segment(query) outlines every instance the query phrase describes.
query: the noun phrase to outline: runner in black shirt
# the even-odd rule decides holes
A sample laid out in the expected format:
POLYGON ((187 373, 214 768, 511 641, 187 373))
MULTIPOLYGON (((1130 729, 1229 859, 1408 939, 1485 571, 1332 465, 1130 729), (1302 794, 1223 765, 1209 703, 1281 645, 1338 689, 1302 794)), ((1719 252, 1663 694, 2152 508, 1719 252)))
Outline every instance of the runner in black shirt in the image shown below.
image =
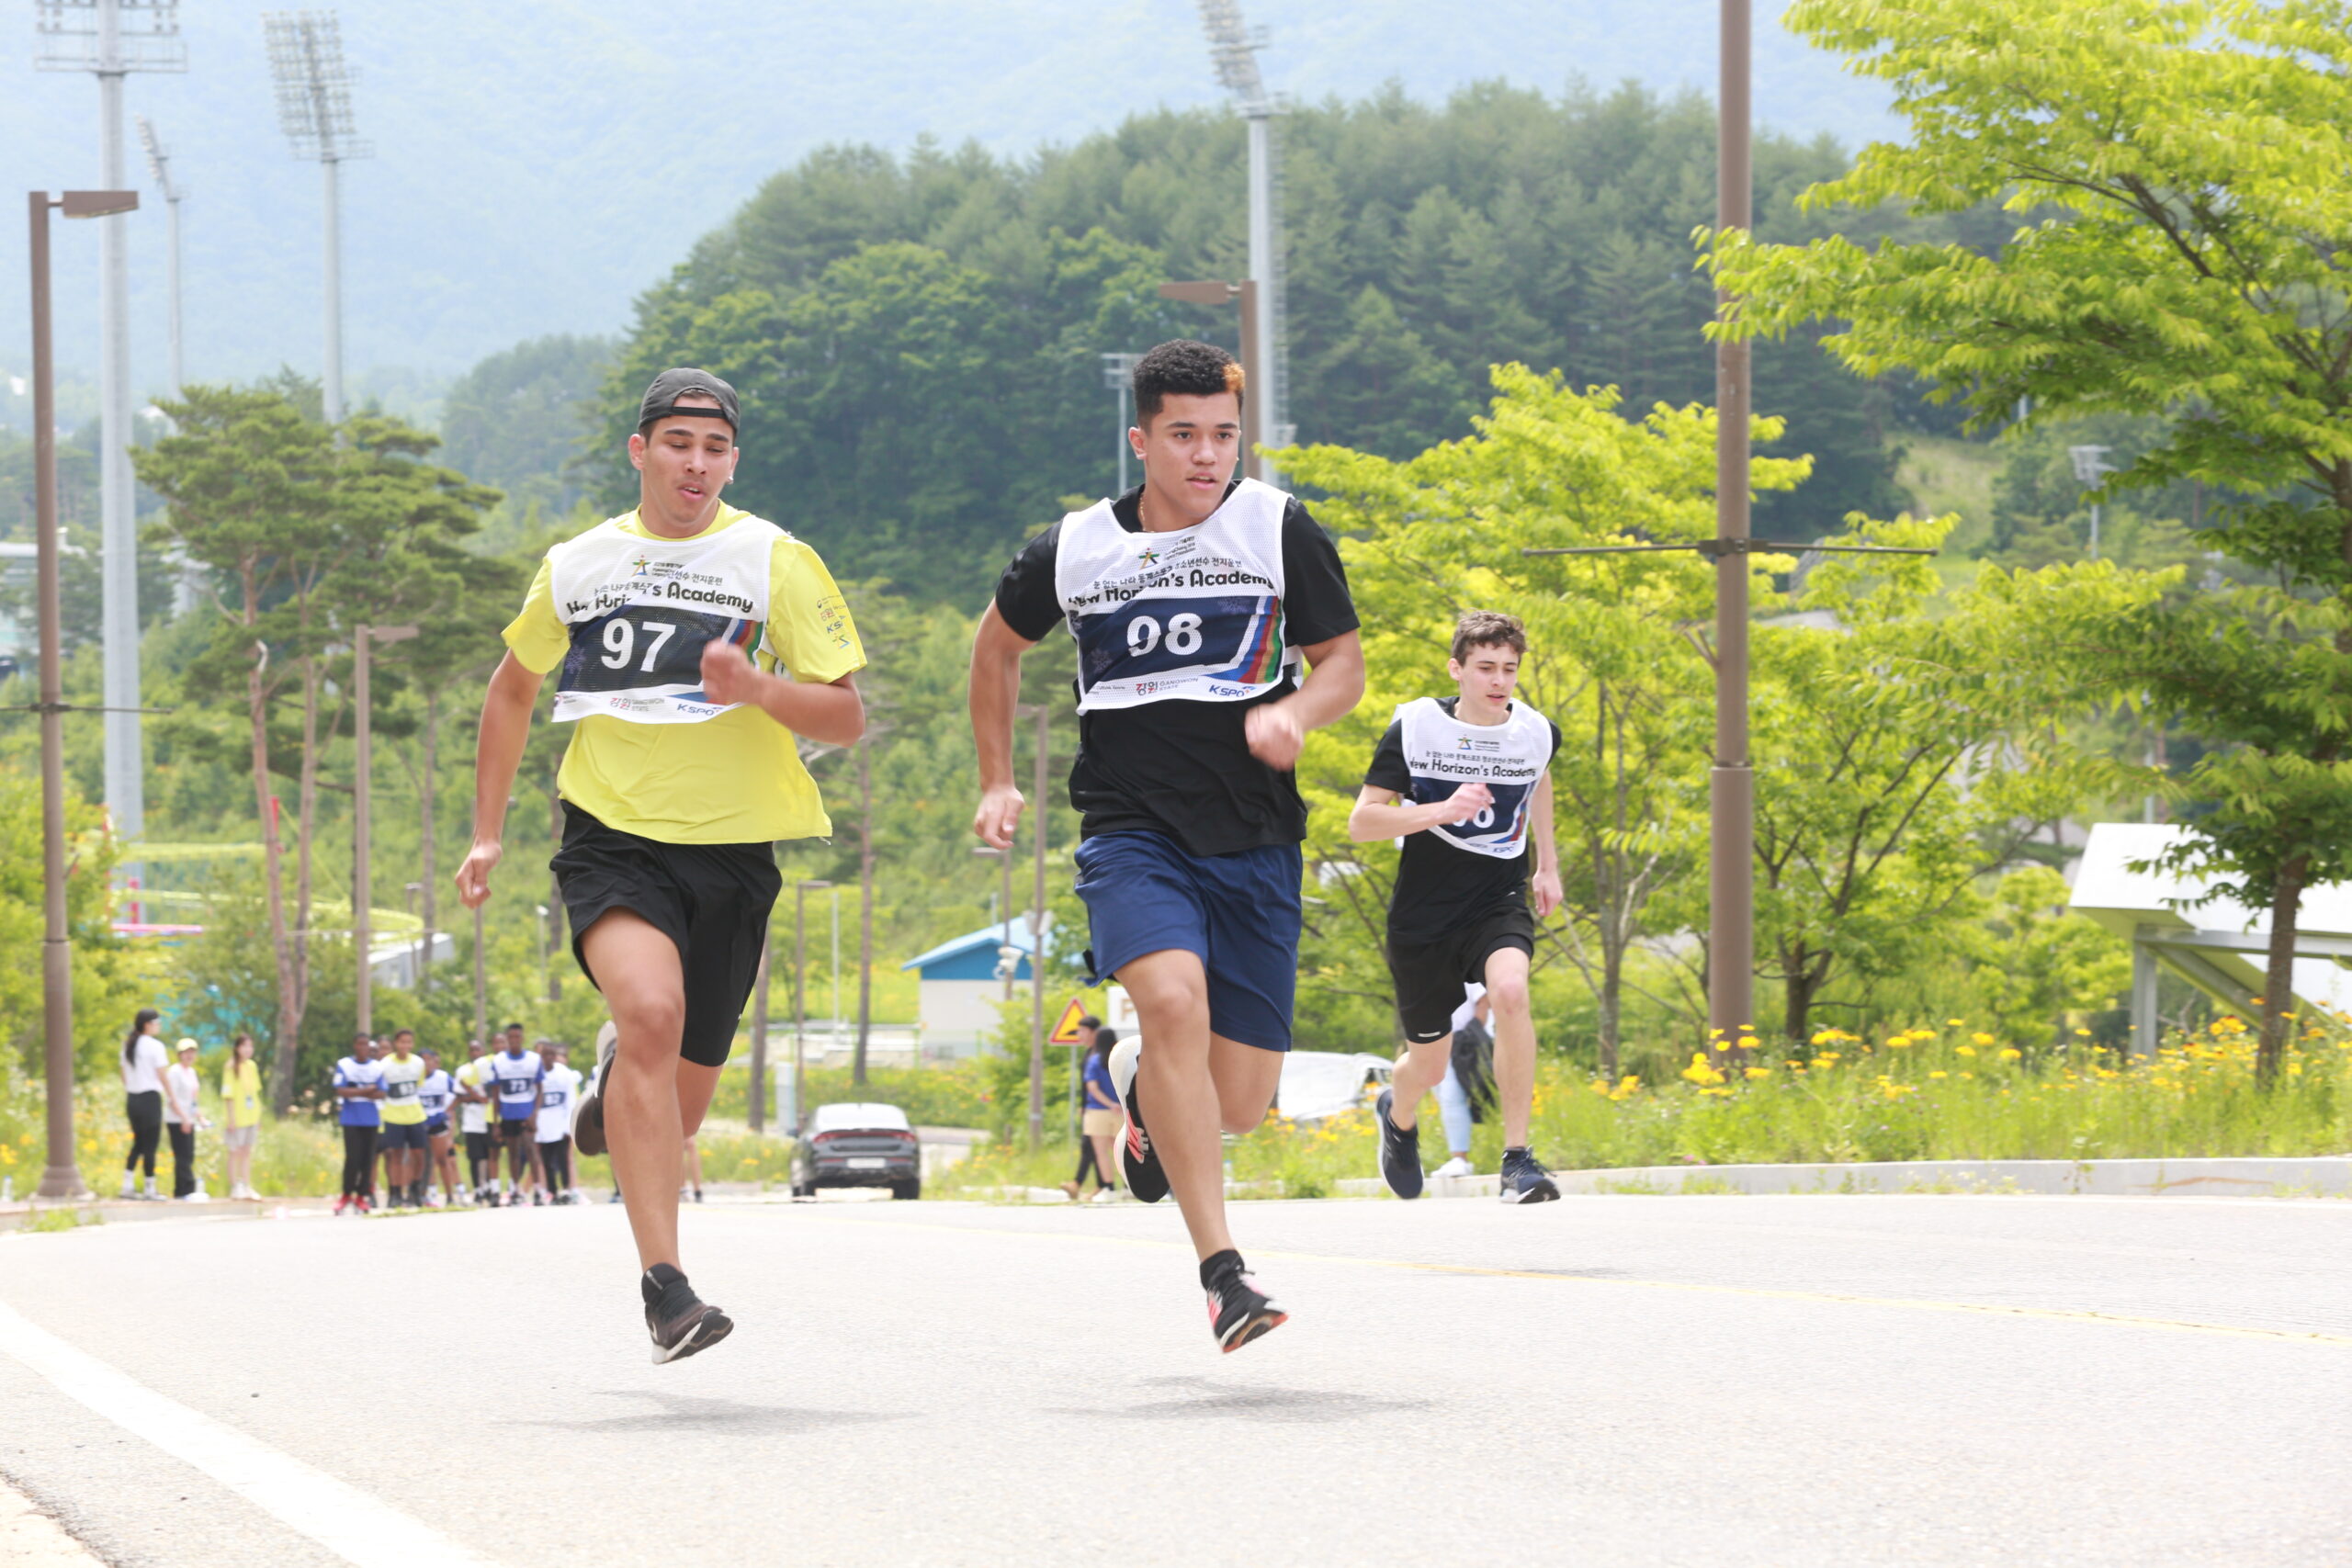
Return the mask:
POLYGON ((1110 1066, 1128 1119, 1121 1154, 1129 1191, 1149 1202, 1173 1190, 1199 1255, 1215 1336, 1227 1352, 1282 1323, 1285 1314, 1247 1272, 1225 1224, 1219 1129, 1247 1133, 1264 1121, 1289 1043, 1296 975, 1305 809, 1292 774, 1306 732, 1346 715, 1363 694, 1363 660, 1338 552, 1296 500, 1255 480, 1236 480, 1243 386, 1232 356, 1204 344, 1178 341, 1144 355, 1133 372, 1138 423, 1128 436, 1146 470, 1141 488, 1070 515, 1029 544, 1006 570, 975 639, 970 697, 983 793, 974 829, 989 844, 1008 849, 1025 803, 1012 779, 1012 719, 1023 653, 1063 622, 1078 639, 1080 748, 1070 774, 1071 803, 1082 813, 1077 890, 1089 907, 1093 973, 1116 975, 1136 1006, 1141 1030, 1114 1051, 1110 1066))
POLYGON ((1527 982, 1535 922, 1560 903, 1548 766, 1561 739, 1556 726, 1511 698, 1527 642, 1518 619, 1491 612, 1471 612, 1457 626, 1448 666, 1459 695, 1404 705, 1379 743, 1348 827, 1356 840, 1404 840, 1389 914, 1387 944, 1407 1050, 1378 1105, 1384 1176, 1399 1197, 1414 1198, 1423 1188, 1417 1134, 1418 1105, 1446 1075, 1455 1013, 1469 982, 1482 982, 1493 1010, 1494 1070, 1506 1140, 1499 1196, 1511 1204, 1558 1198, 1558 1188, 1528 1146, 1536 1052, 1527 982), (1532 836, 1535 909, 1527 906, 1532 836))

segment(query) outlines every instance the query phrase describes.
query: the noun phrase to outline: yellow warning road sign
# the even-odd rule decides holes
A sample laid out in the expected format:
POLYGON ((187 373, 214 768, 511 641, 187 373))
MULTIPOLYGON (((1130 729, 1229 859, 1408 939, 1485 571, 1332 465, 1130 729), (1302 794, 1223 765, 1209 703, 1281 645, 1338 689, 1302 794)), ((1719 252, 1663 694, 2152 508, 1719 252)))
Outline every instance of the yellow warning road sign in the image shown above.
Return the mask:
POLYGON ((1080 1021, 1088 1015, 1080 997, 1073 996, 1069 1001, 1048 1038, 1048 1043, 1062 1045, 1074 1045, 1080 1043, 1080 1021))

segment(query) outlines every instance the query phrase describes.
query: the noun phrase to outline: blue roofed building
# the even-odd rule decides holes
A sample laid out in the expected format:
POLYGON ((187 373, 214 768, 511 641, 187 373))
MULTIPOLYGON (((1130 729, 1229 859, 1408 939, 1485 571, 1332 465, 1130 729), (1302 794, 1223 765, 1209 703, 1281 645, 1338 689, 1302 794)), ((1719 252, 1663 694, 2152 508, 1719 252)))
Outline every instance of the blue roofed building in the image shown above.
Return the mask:
POLYGON ((987 927, 948 941, 902 964, 902 970, 915 970, 919 976, 919 1012, 925 1055, 964 1057, 977 1053, 999 1026, 999 1006, 1005 995, 1005 966, 1010 964, 1016 998, 1025 998, 1033 976, 1031 957, 1035 946, 1025 916, 987 927))

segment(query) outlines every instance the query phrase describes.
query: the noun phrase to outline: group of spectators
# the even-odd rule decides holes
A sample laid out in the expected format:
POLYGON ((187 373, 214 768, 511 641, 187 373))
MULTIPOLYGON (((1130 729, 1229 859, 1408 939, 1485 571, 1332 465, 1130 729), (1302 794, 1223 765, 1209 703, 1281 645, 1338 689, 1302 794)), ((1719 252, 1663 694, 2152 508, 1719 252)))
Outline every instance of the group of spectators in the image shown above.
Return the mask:
MULTIPOLYGON (((153 1009, 140 1009, 122 1048, 120 1066, 131 1137, 119 1195, 130 1199, 158 1201, 156 1168, 158 1147, 167 1134, 173 1156, 173 1198, 182 1202, 207 1200, 198 1168, 196 1134, 211 1124, 201 1110, 197 1040, 183 1037, 169 1053, 161 1040, 159 1013, 153 1009)), ((251 1170, 261 1117, 259 1076, 253 1036, 240 1032, 235 1038, 220 1083, 225 1125, 223 1135, 230 1198, 252 1198, 251 1170)))
POLYGON ((571 1164, 571 1117, 586 1083, 562 1043, 543 1037, 526 1047, 523 1024, 509 1023, 492 1051, 469 1039, 466 1061, 449 1069, 436 1049, 418 1046, 413 1030, 400 1028, 382 1037, 355 1035, 351 1053, 335 1065, 332 1081, 345 1150, 337 1213, 367 1213, 378 1207, 377 1168, 381 1165, 386 1208, 579 1203, 571 1164), (460 1179, 456 1155, 458 1138, 464 1143, 465 1174, 460 1179))

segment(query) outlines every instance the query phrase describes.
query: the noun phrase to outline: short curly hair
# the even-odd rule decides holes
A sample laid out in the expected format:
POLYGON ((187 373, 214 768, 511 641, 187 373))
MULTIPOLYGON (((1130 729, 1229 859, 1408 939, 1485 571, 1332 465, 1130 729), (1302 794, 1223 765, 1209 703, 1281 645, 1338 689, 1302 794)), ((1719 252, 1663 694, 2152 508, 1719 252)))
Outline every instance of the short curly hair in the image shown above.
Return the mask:
POLYGON ((1528 648, 1524 626, 1519 618, 1499 612, 1474 610, 1464 614, 1457 622, 1451 646, 1451 658, 1457 662, 1463 661, 1473 649, 1483 647, 1506 648, 1523 658, 1528 648))
POLYGON ((1146 424, 1159 412, 1168 395, 1212 396, 1227 391, 1236 396, 1238 405, 1245 393, 1242 366, 1227 351, 1200 341, 1181 339, 1163 343, 1141 355, 1131 371, 1137 422, 1146 424))

